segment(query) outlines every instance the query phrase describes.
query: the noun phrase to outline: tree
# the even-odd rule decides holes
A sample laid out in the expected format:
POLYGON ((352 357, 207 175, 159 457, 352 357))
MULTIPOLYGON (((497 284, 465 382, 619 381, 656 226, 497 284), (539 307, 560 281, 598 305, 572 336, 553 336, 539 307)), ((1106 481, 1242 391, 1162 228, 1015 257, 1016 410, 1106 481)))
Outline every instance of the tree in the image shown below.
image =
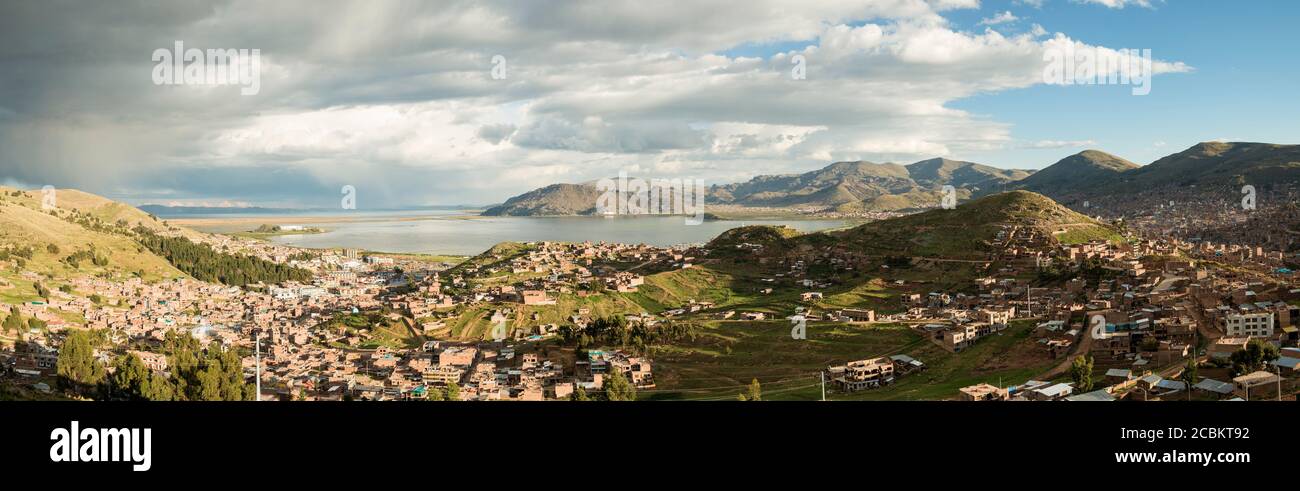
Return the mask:
POLYGON ((616 369, 611 371, 605 376, 604 385, 605 399, 609 401, 632 401, 636 399, 636 389, 621 372, 616 369))
POLYGON ((92 386, 100 383, 105 377, 104 367, 95 359, 94 352, 95 347, 90 333, 86 331, 74 330, 68 334, 60 349, 57 362, 57 371, 60 383, 65 387, 79 393, 87 386, 92 386))
POLYGON ((245 383, 240 356, 233 350, 222 350, 219 344, 214 342, 209 345, 208 352, 210 356, 209 363, 210 368, 214 366, 219 370, 221 378, 221 400, 234 401, 251 399, 255 397, 255 389, 248 391, 250 384, 245 383))
POLYGON ((426 398, 424 398, 428 401, 444 401, 445 399, 444 391, 440 389, 434 387, 430 387, 427 389, 426 398))
POLYGON ((1280 355, 1278 347, 1262 339, 1251 339, 1243 349, 1233 353, 1230 358, 1234 375, 1239 375, 1265 369, 1268 363, 1278 359, 1280 355))
POLYGON ((145 395, 148 400, 155 401, 171 401, 177 399, 175 386, 171 379, 161 376, 151 374, 145 395))
POLYGON ((4 321, 3 326, 5 332, 11 331, 21 332, 23 328, 24 322, 20 312, 15 308, 4 321))
POLYGON ((1088 392, 1092 390, 1093 386, 1092 374, 1094 365, 1094 359, 1090 356, 1078 355, 1071 364, 1070 373, 1075 384, 1075 388, 1080 392, 1088 392))
POLYGON ((1189 400, 1191 396, 1192 388, 1197 382, 1198 374, 1197 376, 1198 364, 1195 358, 1193 358, 1188 360, 1181 376, 1181 381, 1185 383, 1188 394, 1189 400))
POLYGON ((454 382, 452 382, 447 385, 446 390, 446 399, 450 401, 456 401, 460 400, 460 388, 458 384, 454 382))
POLYGON ((1159 342, 1156 338, 1152 337, 1144 337, 1141 343, 1140 347, 1142 351, 1150 352, 1159 351, 1159 342))
POLYGON ((738 400, 743 401, 762 401, 761 386, 758 380, 754 378, 749 385, 746 393, 739 394, 738 400))
POLYGON ((583 387, 578 386, 570 396, 569 401, 590 401, 591 399, 583 387))
POLYGON ((191 400, 210 401, 221 401, 223 396, 222 387, 222 379, 220 367, 209 366, 198 371, 198 383, 197 388, 191 400))
POLYGON ((173 331, 168 333, 164 339, 162 351, 168 355, 173 376, 170 389, 175 400, 213 401, 228 400, 252 400, 256 397, 254 385, 245 381, 239 355, 234 351, 224 351, 219 343, 213 342, 204 350, 196 339, 186 334, 173 331))
POLYGON ((243 286, 254 283, 263 282, 270 284, 293 280, 304 282, 311 280, 311 272, 303 269, 269 261, 253 256, 221 253, 204 244, 195 243, 184 237, 161 236, 141 225, 135 229, 138 242, 152 252, 166 259, 177 268, 199 280, 237 286, 243 286))
POLYGON ((133 352, 117 357, 113 362, 114 372, 109 378, 110 392, 113 397, 122 398, 129 400, 145 400, 149 399, 150 392, 151 372, 133 352))
POLYGON ((1186 364, 1180 380, 1185 382, 1189 385, 1195 385, 1198 381, 1198 362, 1194 359, 1189 359, 1186 364))

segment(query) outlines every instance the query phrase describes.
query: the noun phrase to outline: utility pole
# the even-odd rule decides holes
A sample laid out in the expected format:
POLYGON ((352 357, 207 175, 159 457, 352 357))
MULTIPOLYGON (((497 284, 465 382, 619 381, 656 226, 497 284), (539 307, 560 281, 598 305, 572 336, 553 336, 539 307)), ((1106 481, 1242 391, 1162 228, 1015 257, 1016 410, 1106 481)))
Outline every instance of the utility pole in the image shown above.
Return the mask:
POLYGON ((821 401, 826 401, 825 394, 825 371, 819 372, 821 383, 821 401))
POLYGON ((259 330, 255 336, 255 348, 256 378, 255 382, 256 392, 256 401, 260 402, 260 376, 261 372, 260 361, 260 332, 259 330))

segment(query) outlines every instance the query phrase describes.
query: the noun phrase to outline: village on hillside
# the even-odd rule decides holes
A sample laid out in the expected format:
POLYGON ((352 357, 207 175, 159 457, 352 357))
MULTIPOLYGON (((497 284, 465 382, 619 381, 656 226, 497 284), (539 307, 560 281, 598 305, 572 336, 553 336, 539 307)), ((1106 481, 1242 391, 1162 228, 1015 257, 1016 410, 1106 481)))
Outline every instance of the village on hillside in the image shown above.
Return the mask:
MULTIPOLYGON (((451 260, 340 249, 310 251, 247 238, 213 234, 200 238, 206 248, 307 271, 310 278, 232 287, 182 276, 154 281, 83 273, 60 279, 23 268, 33 254, 59 255, 56 244, 35 252, 8 246, 0 262, 4 384, 32 398, 60 394, 65 342, 76 333, 93 332, 105 337, 90 354, 111 380, 122 356, 134 357, 160 380, 174 375, 171 335, 184 334, 209 350, 237 354, 239 375, 253 388, 239 398, 267 400, 570 400, 672 392, 678 372, 666 383, 658 376, 657 348, 695 337, 700 323, 810 323, 815 326, 901 326, 951 360, 1014 327, 1046 369, 1020 380, 989 380, 938 394, 937 398, 967 400, 1192 400, 1296 398, 1300 299, 1284 251, 1148 234, 1123 240, 1060 241, 1037 229, 1007 224, 986 244, 990 251, 984 259, 930 257, 882 258, 836 244, 771 252, 756 243, 662 247, 620 244, 542 242, 500 245, 474 258, 451 260), (751 266, 757 281, 727 287, 761 299, 793 291, 796 303, 736 304, 698 297, 658 308, 638 295, 649 279, 728 264, 751 266), (878 276, 892 294, 874 304, 842 305, 828 299, 846 288, 845 272, 878 276), (964 268, 972 277, 956 286, 902 277, 903 272, 946 265, 964 268)), ((914 352, 861 352, 808 370, 820 379, 822 399, 868 394, 902 381, 925 379, 934 362, 914 352)))

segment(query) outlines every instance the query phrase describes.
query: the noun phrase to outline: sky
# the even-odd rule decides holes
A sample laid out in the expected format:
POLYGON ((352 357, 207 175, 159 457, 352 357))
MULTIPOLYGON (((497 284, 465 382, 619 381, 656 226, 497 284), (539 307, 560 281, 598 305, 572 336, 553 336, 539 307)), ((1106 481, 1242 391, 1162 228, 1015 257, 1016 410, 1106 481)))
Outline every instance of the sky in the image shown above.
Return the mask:
POLYGON ((1085 149, 1102 149, 1142 165, 1208 140, 1297 143, 1300 69, 1294 61, 1300 2, 1257 0, 859 0, 529 1, 276 1, 70 2, 56 1, 0 3, 0 184, 78 188, 129 203, 206 206, 338 207, 342 186, 353 186, 358 208, 497 203, 522 192, 556 182, 583 182, 616 175, 693 178, 717 184, 747 180, 756 175, 804 172, 843 160, 907 163, 940 156, 1006 168, 1038 169, 1085 149), (1151 49, 1153 75, 1143 96, 1130 85, 1064 85, 1047 83, 1045 54, 1069 49, 1113 56, 1119 49, 1151 49), (259 49, 258 90, 239 84, 159 83, 157 50, 171 51, 178 40, 191 49, 259 49))

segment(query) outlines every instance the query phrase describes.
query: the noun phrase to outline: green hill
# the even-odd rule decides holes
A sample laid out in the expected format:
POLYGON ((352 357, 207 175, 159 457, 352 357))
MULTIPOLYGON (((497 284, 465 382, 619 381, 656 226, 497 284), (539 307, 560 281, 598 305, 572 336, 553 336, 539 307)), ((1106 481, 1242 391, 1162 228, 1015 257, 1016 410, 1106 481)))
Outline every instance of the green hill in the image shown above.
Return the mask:
POLYGON ((39 209, 39 204, 26 195, 14 197, 12 188, 3 192, 3 198, 0 202, 0 248, 13 249, 30 248, 35 251, 33 257, 26 261, 26 269, 58 278, 82 272, 88 274, 108 273, 122 275, 138 274, 148 280, 186 276, 165 260, 144 250, 142 246, 129 237, 78 223, 76 217, 64 209, 63 218, 39 209), (93 259, 77 261, 75 267, 67 258, 79 252, 87 252, 91 255, 107 260, 106 264, 96 265, 93 259), (54 244, 58 252, 52 252, 49 244, 54 244))
POLYGON ((1204 142, 1178 153, 1160 159, 1146 166, 1126 172, 1124 182, 1112 186, 1106 191, 1132 192, 1164 186, 1173 186, 1187 188, 1194 186, 1202 187, 1219 185, 1229 187, 1245 184, 1275 184, 1300 181, 1300 145, 1284 145, 1261 143, 1242 143, 1204 142))
POLYGON ((1067 208, 1044 196, 1026 191, 1013 191, 984 197, 960 205, 950 210, 939 209, 865 224, 848 230, 829 234, 835 241, 873 254, 951 258, 979 258, 992 249, 999 234, 1008 226, 1034 229, 1057 242, 1079 242, 1094 239, 1118 239, 1119 235, 1113 228, 1067 208))
POLYGON ((1087 194, 1093 190, 1121 182, 1127 172, 1139 168, 1137 164, 1104 152, 1093 150, 1088 150, 1065 158, 1015 183, 1016 188, 1031 191, 1061 199, 1087 194))
POLYGON ((770 249, 783 250, 791 246, 791 238, 797 236, 798 232, 793 228, 781 226, 759 226, 738 227, 725 231, 707 244, 708 249, 723 250, 733 249, 747 245, 755 245, 770 249))
MULTIPOLYGON (((310 278, 309 272, 256 258, 222 253, 198 242, 202 234, 185 228, 172 226, 131 206, 81 191, 64 189, 56 190, 53 209, 42 209, 44 191, 27 191, 0 187, 0 252, 27 270, 58 280, 87 275, 123 278, 137 275, 146 281, 193 276, 201 280, 233 285, 242 285, 259 281, 278 282, 288 279, 306 280, 310 278)), ((5 271, 10 280, 17 276, 14 271, 5 271)))
POLYGON ((840 247, 875 255, 917 256, 953 259, 979 259, 995 247, 1000 233, 1011 227, 1034 229, 1053 243, 1074 243, 1097 239, 1120 240, 1120 234, 1112 227, 1069 209, 1042 195, 1026 191, 1013 191, 984 197, 960 205, 950 210, 938 209, 864 224, 847 230, 799 235, 773 227, 753 226, 730 230, 718 236, 708 245, 718 253, 725 253, 744 243, 763 245, 762 254, 779 254, 798 248, 825 247, 840 247))
POLYGON ((1160 193, 1176 201, 1181 193, 1191 198, 1204 198, 1207 194, 1236 195, 1243 184, 1251 184, 1265 188, 1288 183, 1300 183, 1300 145, 1232 142, 1203 142, 1144 166, 1102 152, 1090 150, 1067 158, 1015 183, 1016 188, 1037 192, 1072 206, 1087 200, 1097 203, 1105 202, 1123 209, 1127 203, 1140 207, 1150 205, 1132 198, 1138 195, 1160 193))

